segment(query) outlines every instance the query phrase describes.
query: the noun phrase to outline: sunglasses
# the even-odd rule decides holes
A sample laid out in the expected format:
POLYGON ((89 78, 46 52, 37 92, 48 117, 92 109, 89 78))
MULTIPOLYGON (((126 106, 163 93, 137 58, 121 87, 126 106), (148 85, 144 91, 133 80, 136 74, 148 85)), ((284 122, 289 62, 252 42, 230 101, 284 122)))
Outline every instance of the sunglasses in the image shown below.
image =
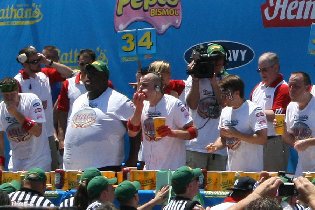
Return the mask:
POLYGON ((29 61, 26 63, 33 64, 38 64, 39 63, 41 59, 36 59, 38 60, 29 61))
POLYGON ((259 67, 256 71, 259 73, 264 72, 267 72, 269 68, 273 67, 275 64, 272 65, 268 67, 260 68, 259 67))

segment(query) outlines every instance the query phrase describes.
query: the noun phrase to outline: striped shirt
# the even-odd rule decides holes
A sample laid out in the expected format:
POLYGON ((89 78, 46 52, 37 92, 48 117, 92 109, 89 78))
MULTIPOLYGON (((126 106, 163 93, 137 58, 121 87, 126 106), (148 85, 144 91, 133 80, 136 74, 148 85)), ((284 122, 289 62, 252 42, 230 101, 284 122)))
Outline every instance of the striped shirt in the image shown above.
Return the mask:
POLYGON ((72 195, 72 197, 65 199, 60 205, 60 207, 73 207, 74 205, 74 198, 72 195))
POLYGON ((191 201, 190 199, 178 196, 177 196, 169 202, 163 209, 164 210, 175 210, 173 209, 180 210, 189 210, 193 209, 193 207, 197 204, 199 204, 199 202, 195 201, 191 201))
POLYGON ((54 205, 51 201, 47 199, 38 192, 30 189, 23 188, 19 191, 13 192, 9 194, 10 199, 12 203, 12 206, 24 206, 43 207, 54 207, 54 205))

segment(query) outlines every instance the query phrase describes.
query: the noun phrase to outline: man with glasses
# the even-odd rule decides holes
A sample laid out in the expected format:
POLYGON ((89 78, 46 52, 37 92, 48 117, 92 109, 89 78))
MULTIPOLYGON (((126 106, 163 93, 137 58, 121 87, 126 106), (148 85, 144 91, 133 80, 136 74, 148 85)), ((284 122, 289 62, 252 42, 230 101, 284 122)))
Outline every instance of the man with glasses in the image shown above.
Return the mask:
POLYGON ((220 131, 220 138, 217 139, 215 143, 209 144, 207 148, 209 152, 214 152, 221 149, 228 148, 228 158, 227 171, 237 171, 260 172, 263 168, 263 146, 267 140, 267 122, 266 117, 262 109, 254 103, 244 98, 244 83, 237 75, 229 75, 223 79, 220 83, 222 101, 225 106, 222 110, 218 127, 220 131))
MULTIPOLYGON (((37 95, 41 100, 45 111, 46 121, 45 125, 48 136, 50 143, 55 141, 54 135, 53 116, 53 107, 51 91, 51 84, 65 80, 65 78, 69 77, 73 74, 71 68, 57 62, 50 60, 36 50, 34 47, 30 46, 22 49, 18 52, 17 60, 23 67, 15 77, 18 81, 20 85, 20 91, 24 93, 33 93, 37 95), (45 65, 46 67, 42 69, 41 65, 45 65)), ((58 167, 58 164, 53 164, 52 167, 54 168, 58 167)), ((55 159, 52 163, 58 163, 55 159)), ((56 157, 54 154, 53 156, 54 160, 56 157)))
POLYGON ((287 84, 284 80, 282 74, 280 74, 280 65, 278 55, 272 52, 266 52, 261 55, 258 60, 258 70, 257 70, 260 75, 262 81, 255 87, 251 94, 251 100, 260 106, 264 111, 266 115, 268 123, 268 139, 267 144, 264 145, 264 170, 271 171, 286 171, 287 167, 289 152, 288 145, 283 142, 281 136, 277 136, 274 129, 273 122, 275 117, 275 113, 280 114, 286 112, 286 108, 290 100, 289 93, 289 89, 287 84))

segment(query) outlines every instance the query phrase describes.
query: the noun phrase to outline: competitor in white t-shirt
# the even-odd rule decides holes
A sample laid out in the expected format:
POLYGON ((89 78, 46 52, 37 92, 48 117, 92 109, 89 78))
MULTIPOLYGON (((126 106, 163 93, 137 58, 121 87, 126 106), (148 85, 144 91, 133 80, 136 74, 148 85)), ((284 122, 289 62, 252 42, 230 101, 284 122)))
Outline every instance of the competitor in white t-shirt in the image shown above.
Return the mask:
POLYGON ((18 171, 27 170, 34 167, 40 167, 46 171, 50 171, 51 159, 45 126, 41 126, 45 121, 45 115, 41 101, 34 93, 18 93, 18 82, 12 78, 5 78, 0 83, 0 87, 4 100, 0 104, 0 141, 2 146, 0 148, 0 168, 4 170, 4 132, 7 136, 10 144, 10 160, 8 166, 9 170, 18 171))
POLYGON ((248 171, 257 172, 263 170, 263 144, 265 144, 267 140, 267 122, 265 114, 261 108, 249 100, 244 101, 244 83, 237 75, 229 75, 222 80, 220 84, 222 100, 226 107, 222 110, 219 122, 220 138, 214 143, 208 145, 207 148, 210 153, 219 149, 228 148, 228 158, 227 171, 248 171))
POLYGON ((315 100, 314 96, 310 92, 311 82, 310 78, 308 74, 304 72, 295 72, 291 74, 288 84, 289 86, 289 92, 291 100, 287 108, 285 123, 286 121, 286 128, 287 132, 283 136, 285 141, 295 148, 298 152, 298 156, 299 156, 297 168, 295 173, 297 176, 302 175, 302 172, 315 171, 315 140, 314 136, 315 130, 315 100))
POLYGON ((108 87, 107 82, 109 75, 109 71, 107 65, 100 61, 94 61, 93 63, 86 66, 86 71, 87 77, 84 83, 88 92, 82 95, 75 100, 67 128, 65 139, 65 145, 63 161, 64 161, 64 169, 69 170, 76 170, 91 167, 95 167, 101 170, 120 170, 120 166, 124 158, 124 142, 123 138, 126 131, 124 123, 132 116, 134 109, 133 103, 127 97, 108 87))
POLYGON ((17 60, 23 67, 15 77, 19 81, 20 87, 20 92, 27 93, 33 93, 37 95, 42 102, 45 111, 46 121, 43 125, 46 127, 47 134, 49 141, 51 149, 51 156, 53 157, 52 168, 54 169, 59 168, 57 151, 54 134, 53 117, 53 105, 51 91, 51 84, 58 82, 64 81, 68 77, 72 76, 72 72, 71 68, 57 62, 47 59, 43 54, 39 53, 34 47, 30 46, 20 50, 18 55, 17 60), (41 68, 41 65, 45 65, 45 68, 41 68))
POLYGON ((137 108, 127 124, 129 136, 136 136, 142 127, 143 144, 142 142, 142 160, 145 161, 145 169, 150 170, 170 169, 174 170, 185 164, 186 151, 185 150, 185 140, 189 140, 197 136, 197 131, 187 110, 181 101, 170 95, 164 95, 161 77, 154 73, 148 73, 140 78, 140 81, 138 90, 134 95, 134 102, 137 108), (165 117, 165 126, 159 126, 155 131, 154 124, 154 117, 165 117))

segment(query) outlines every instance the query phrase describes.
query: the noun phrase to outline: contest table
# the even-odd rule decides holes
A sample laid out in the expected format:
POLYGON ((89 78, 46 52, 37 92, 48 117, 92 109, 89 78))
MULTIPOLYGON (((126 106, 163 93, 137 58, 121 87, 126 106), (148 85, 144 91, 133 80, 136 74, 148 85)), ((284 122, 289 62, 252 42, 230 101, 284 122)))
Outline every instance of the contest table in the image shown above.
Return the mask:
MULTIPOLYGON (((208 191, 200 190, 200 193, 204 202, 205 206, 213 206, 223 202, 224 198, 228 195, 228 191, 208 191)), ((57 206, 59 206, 59 205, 63 199, 63 198, 70 197, 72 193, 73 195, 75 192, 75 190, 66 191, 60 190, 57 190, 53 191, 46 191, 45 193, 45 197, 47 198, 53 203, 57 206)), ((140 200, 140 205, 145 203, 151 200, 155 196, 155 192, 152 190, 139 190, 138 192, 140 200)), ((155 208, 152 209, 156 210, 161 209, 160 205, 155 207, 155 208)), ((117 200, 115 200, 114 204, 118 207, 119 205, 117 200)))

